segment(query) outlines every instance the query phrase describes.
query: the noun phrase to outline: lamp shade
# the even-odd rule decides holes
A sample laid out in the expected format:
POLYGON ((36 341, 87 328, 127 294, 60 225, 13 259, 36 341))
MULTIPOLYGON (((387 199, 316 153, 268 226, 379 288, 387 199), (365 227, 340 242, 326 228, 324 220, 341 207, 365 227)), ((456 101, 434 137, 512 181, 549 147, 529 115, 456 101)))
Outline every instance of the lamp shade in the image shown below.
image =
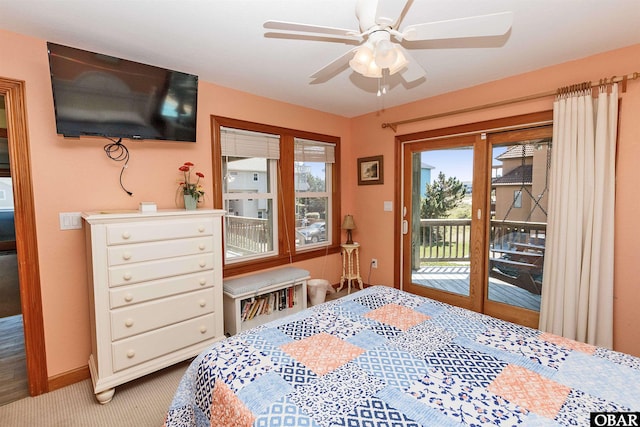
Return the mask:
POLYGON ((408 62, 401 50, 395 48, 396 52, 395 59, 393 63, 388 67, 389 71, 389 75, 392 75, 399 71, 403 69, 407 66, 408 62))
POLYGON ((382 76, 382 69, 375 63, 374 56, 374 48, 368 41, 357 49, 353 57, 349 62, 351 68, 358 73, 366 77, 378 78, 382 76))
POLYGON ((400 46, 396 45, 390 41, 391 35, 389 31, 383 30, 372 32, 365 43, 355 49, 354 55, 349 62, 350 67, 356 72, 366 77, 375 78, 382 78, 384 69, 388 70, 388 74, 392 75, 400 71, 406 67, 408 62, 400 46))
POLYGON ((342 225, 342 229, 347 230, 351 230, 356 229, 356 225, 352 215, 348 214, 349 215, 345 215, 342 225))
POLYGON ((356 225, 352 215, 348 214, 344 216, 344 219, 342 225, 342 229, 347 230, 347 239, 346 243, 349 244, 353 244, 352 235, 352 229, 356 229, 356 225))
POLYGON ((386 40, 381 40, 377 43, 376 47, 374 60, 378 67, 383 68, 388 68, 392 66, 397 60, 398 53, 396 49, 390 41, 386 40))

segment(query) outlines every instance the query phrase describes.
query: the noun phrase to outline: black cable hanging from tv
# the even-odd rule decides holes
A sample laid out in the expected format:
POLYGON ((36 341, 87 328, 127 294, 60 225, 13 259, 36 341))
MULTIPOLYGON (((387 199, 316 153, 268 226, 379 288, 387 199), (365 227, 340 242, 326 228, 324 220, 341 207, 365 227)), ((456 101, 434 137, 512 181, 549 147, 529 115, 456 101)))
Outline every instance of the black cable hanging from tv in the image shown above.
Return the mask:
POLYGON ((104 146, 104 150, 109 158, 115 161, 123 161, 125 162, 121 170, 119 180, 122 188, 130 197, 134 194, 127 190, 124 186, 122 181, 122 177, 124 172, 128 165, 129 157, 129 152, 126 146, 121 143, 122 139, 121 137, 116 141, 108 137, 105 137, 112 142, 104 146))

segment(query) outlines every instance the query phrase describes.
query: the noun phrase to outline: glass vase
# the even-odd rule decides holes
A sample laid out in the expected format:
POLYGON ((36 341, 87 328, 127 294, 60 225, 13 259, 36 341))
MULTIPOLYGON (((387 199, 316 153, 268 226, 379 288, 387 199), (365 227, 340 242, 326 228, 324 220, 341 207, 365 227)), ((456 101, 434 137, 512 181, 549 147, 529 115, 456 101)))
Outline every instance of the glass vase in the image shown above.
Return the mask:
POLYGON ((195 210, 197 206, 198 197, 188 194, 184 194, 184 205, 186 210, 195 210))

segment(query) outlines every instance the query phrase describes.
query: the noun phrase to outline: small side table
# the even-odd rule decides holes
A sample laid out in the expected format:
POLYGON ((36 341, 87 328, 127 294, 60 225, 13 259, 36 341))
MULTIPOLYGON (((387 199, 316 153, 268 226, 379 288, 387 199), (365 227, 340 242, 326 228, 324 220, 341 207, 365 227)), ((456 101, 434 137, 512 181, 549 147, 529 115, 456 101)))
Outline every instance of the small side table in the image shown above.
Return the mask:
POLYGON ((355 279, 358 283, 359 289, 363 289, 363 282, 360 276, 359 253, 359 243, 348 244, 344 244, 341 244, 342 260, 342 274, 338 291, 342 290, 346 283, 348 287, 348 293, 350 293, 352 284, 355 279), (354 261, 355 263, 355 273, 354 270, 354 261))

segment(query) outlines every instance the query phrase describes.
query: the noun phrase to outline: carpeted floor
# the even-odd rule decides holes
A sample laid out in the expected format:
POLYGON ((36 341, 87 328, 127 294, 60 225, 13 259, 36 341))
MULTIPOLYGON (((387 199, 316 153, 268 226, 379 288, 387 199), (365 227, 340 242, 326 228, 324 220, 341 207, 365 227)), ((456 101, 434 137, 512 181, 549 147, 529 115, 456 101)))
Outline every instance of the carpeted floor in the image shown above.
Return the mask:
POLYGON ((7 317, 21 314, 20 291, 18 276, 17 257, 15 252, 9 252, 7 253, 0 253, 0 317, 7 317))
POLYGON ((91 380, 86 380, 58 390, 35 397, 30 397, 16 401, 0 407, 0 426, 7 427, 85 427, 89 426, 94 427, 161 427, 164 421, 164 417, 179 383, 190 362, 183 362, 117 387, 112 401, 105 405, 99 404, 94 397, 91 380))

